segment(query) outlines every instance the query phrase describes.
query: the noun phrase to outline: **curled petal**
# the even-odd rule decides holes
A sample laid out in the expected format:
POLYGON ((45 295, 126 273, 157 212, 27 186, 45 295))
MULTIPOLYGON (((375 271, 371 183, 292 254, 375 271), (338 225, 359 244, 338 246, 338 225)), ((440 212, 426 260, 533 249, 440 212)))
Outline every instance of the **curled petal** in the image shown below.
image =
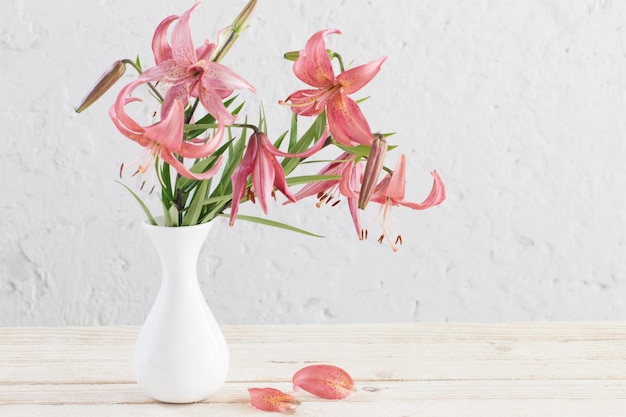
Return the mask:
POLYGON ((155 31, 152 42, 152 48, 155 61, 157 65, 164 61, 172 58, 172 50, 167 40, 167 33, 168 29, 172 22, 178 19, 178 16, 173 15, 164 19, 159 25, 155 31))
POLYGON ((173 57, 179 65, 190 66, 197 62, 196 52, 194 48, 189 25, 190 15, 200 4, 200 2, 198 2, 180 16, 179 20, 174 28, 172 35, 172 53, 173 57))
POLYGON ((172 166, 181 176, 192 179, 197 180, 204 180, 209 179, 216 175, 221 167, 223 158, 221 155, 218 159, 210 169, 204 172, 200 173, 194 173, 191 171, 183 164, 171 153, 164 151, 159 154, 159 155, 163 160, 165 162, 172 166))
POLYGON ((203 158, 208 156, 216 151, 224 135, 224 125, 219 122, 217 131, 211 139, 194 139, 191 141, 183 142, 180 146, 177 152, 180 156, 191 158, 203 158))
POLYGON ((327 52, 324 40, 324 36, 328 34, 340 34, 341 32, 336 29, 329 29, 316 32, 308 41, 304 49, 299 53, 299 57, 294 64, 293 69, 294 73, 299 79, 307 84, 315 87, 324 88, 333 84, 335 78, 331 62, 327 52))
POLYGON ((379 204, 396 205, 401 205, 416 210, 423 210, 440 204, 446 199, 446 193, 444 184, 438 173, 434 170, 431 174, 433 177, 433 185, 429 194, 425 200, 420 203, 412 202, 405 200, 406 166, 406 158, 404 154, 401 154, 394 171, 391 176, 387 175, 377 186, 371 200, 379 204))
POLYGON ((348 373, 342 369, 331 365, 312 365, 301 369, 293 375, 292 381, 295 389, 301 389, 312 394, 325 399, 344 399, 354 391, 354 382, 348 373))
POLYGON ((330 92, 325 90, 315 89, 306 89, 302 90, 299 90, 288 96, 285 101, 279 101, 279 104, 283 104, 290 105, 293 112, 299 115, 306 116, 315 116, 321 113, 325 108, 329 99, 334 95, 334 90, 330 92))
POLYGON ((172 106, 167 113, 162 115, 162 120, 152 125, 144 127, 144 138, 159 144, 169 152, 176 152, 181 145, 182 141, 184 118, 184 106, 178 101, 174 101, 172 106))
POLYGON ((296 407, 300 405, 300 401, 292 396, 274 388, 249 388, 248 390, 250 397, 250 402, 253 407, 265 411, 272 411, 283 412, 295 409, 296 407))
POLYGON ((343 94, 352 94, 360 89, 372 80, 380 70, 387 57, 383 57, 375 61, 346 70, 337 76, 337 78, 343 89, 343 94))
MULTIPOLYGON (((306 185, 293 196, 298 200, 314 195, 328 191, 339 183, 338 179, 313 182, 306 185)), ((317 175, 341 175, 347 163, 351 161, 353 157, 350 153, 344 152, 337 158, 329 163, 318 172, 317 175)), ((288 205, 288 202, 283 203, 288 205)))
POLYGON ((403 199, 398 202, 399 204, 412 209, 417 210, 421 210, 429 208, 440 204, 444 201, 446 197, 446 193, 444 184, 439 175, 436 171, 430 172, 434 179, 432 188, 429 194, 425 200, 421 203, 416 203, 408 201, 403 199))

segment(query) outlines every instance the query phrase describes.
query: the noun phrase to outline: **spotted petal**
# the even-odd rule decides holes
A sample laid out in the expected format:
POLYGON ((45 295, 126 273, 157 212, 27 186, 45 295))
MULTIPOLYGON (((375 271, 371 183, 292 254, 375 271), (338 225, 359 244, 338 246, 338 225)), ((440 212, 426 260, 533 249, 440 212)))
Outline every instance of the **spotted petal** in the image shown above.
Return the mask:
POLYGON ((265 411, 272 411, 283 412, 295 409, 296 407, 300 405, 300 401, 292 396, 274 388, 249 388, 250 402, 253 407, 265 411))
POLYGON ((301 369, 293 375, 292 381, 295 389, 301 389, 321 398, 328 399, 343 399, 350 395, 354 390, 354 382, 348 373, 342 369, 332 365, 312 365, 301 369))
POLYGON ((152 45, 153 54, 157 65, 164 61, 173 58, 172 50, 167 40, 167 33, 168 29, 172 22, 178 19, 179 16, 173 15, 164 19, 158 26, 153 36, 152 45))
POLYGON ((324 88, 331 86, 334 82, 335 78, 331 62, 327 52, 324 40, 324 36, 328 34, 340 34, 341 32, 336 29, 329 29, 316 32, 308 41, 304 49, 300 53, 299 57, 294 64, 293 69, 295 75, 303 82, 313 87, 324 88))
POLYGON ((343 89, 343 94, 351 94, 359 90, 373 79, 377 75, 381 68, 387 57, 383 57, 375 61, 346 70, 337 76, 337 78, 343 89))
POLYGON ((336 95, 335 98, 328 103, 327 110, 328 124, 330 128, 331 134, 335 140, 341 144, 347 146, 353 146, 354 142, 366 145, 370 145, 373 142, 374 138, 369 125, 356 102, 347 96, 341 95, 336 95))

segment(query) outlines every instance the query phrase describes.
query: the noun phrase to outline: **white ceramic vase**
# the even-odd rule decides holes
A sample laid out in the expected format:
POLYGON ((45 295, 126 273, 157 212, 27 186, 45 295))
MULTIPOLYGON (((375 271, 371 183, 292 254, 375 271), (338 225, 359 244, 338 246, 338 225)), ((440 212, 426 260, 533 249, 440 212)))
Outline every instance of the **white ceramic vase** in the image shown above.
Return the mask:
POLYGON ((226 380, 229 364, 229 352, 223 335, 201 292, 197 275, 197 261, 200 250, 213 224, 209 223, 186 227, 171 227, 155 226, 144 223, 144 228, 154 244, 160 257, 163 275, 158 295, 140 331, 136 345, 133 360, 135 375, 139 386, 154 399, 169 403, 190 403, 206 399, 218 390, 226 380))

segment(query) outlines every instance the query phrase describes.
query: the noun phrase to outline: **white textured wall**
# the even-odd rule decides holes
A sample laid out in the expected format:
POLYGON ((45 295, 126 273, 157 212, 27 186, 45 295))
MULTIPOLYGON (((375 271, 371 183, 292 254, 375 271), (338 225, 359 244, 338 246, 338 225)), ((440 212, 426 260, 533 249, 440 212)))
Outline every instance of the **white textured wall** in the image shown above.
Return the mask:
MULTIPOLYGON (((315 209, 311 200, 290 208, 274 205, 271 216, 327 235, 323 241, 239 222, 233 230, 223 222, 216 226, 199 262, 203 289, 220 323, 399 321, 473 321, 626 319, 626 303, 626 170, 624 166, 626 122, 626 2, 605 0, 465 1, 441 0, 323 0, 309 1, 261 0, 251 26, 225 62, 254 83, 259 92, 249 109, 254 120, 258 101, 265 103, 273 133, 282 131, 290 112, 274 103, 301 86, 281 57, 284 51, 300 48, 312 32, 325 27, 339 27, 345 34, 331 37, 327 45, 360 64, 388 54, 383 71, 362 93, 373 97, 362 106, 374 130, 399 132, 392 139, 403 147, 409 158, 409 199, 422 201, 430 185, 429 169, 438 169, 447 184, 448 198, 443 206, 423 212, 397 208, 393 218, 406 243, 396 255, 372 239, 363 243, 355 240, 346 207, 315 209)), ((164 16, 185 11, 193 2, 157 0, 54 0, 0 0, 0 138, 0 325, 76 325, 141 323, 159 287, 160 271, 155 252, 139 226, 143 215, 129 195, 115 182, 120 164, 134 158, 140 149, 115 131, 106 115, 113 93, 81 116, 72 110, 100 72, 116 59, 140 54, 147 65, 152 63, 149 47, 154 27, 164 16)), ((226 1, 206 0, 191 20, 198 41, 229 23, 246 0, 226 1)))

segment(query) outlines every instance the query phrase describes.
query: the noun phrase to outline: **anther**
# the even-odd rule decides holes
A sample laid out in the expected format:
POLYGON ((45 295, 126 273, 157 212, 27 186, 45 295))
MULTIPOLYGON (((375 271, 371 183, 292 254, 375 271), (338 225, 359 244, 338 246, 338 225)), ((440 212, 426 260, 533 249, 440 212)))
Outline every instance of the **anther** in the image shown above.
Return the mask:
POLYGON ((335 207, 337 205, 342 201, 340 200, 338 200, 334 202, 331 206, 331 207, 335 207))
POLYGON ((403 243, 402 238, 402 236, 400 235, 398 235, 394 243, 394 244, 398 244, 398 243, 402 244, 403 243))
POLYGON ((122 163, 120 167, 119 174, 120 180, 122 177, 122 175, 124 167, 124 163, 122 163))
POLYGON ((254 205, 255 201, 255 198, 254 193, 250 190, 247 191, 247 196, 248 200, 252 202, 254 205))
POLYGON ((381 235, 378 240, 378 243, 381 244, 382 244, 382 243, 384 239, 384 235, 381 235))

